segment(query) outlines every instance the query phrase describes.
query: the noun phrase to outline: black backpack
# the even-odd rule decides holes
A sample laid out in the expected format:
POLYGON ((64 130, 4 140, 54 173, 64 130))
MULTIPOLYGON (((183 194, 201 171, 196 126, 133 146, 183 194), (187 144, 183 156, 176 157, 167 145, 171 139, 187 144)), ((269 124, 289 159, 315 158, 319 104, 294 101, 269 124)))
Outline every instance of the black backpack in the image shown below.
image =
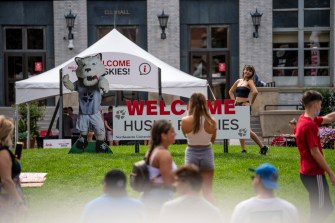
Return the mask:
POLYGON ((130 185, 135 191, 142 192, 147 190, 150 189, 151 183, 149 176, 149 173, 147 165, 145 160, 141 160, 134 163, 132 171, 130 175, 130 185))

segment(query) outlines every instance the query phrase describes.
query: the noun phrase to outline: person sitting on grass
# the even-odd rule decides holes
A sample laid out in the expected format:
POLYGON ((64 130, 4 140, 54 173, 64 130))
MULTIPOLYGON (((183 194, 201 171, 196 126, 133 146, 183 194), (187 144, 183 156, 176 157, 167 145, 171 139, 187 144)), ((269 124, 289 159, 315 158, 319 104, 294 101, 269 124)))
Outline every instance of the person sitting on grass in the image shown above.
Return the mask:
POLYGON ((104 195, 101 196, 91 201, 86 205, 82 215, 81 223, 105 223, 110 222, 121 223, 142 223, 146 222, 145 209, 144 205, 139 201, 132 198, 128 197, 126 190, 126 175, 122 171, 117 169, 113 169, 106 174, 103 183, 103 187, 104 195))
POLYGON ((198 167, 193 164, 187 164, 175 170, 175 182, 176 192, 181 196, 173 200, 166 202, 163 206, 161 210, 159 221, 161 223, 181 222, 186 223, 201 223, 205 222, 216 223, 222 222, 222 217, 219 209, 212 204, 201 196, 200 195, 201 187, 202 189, 203 179, 198 167))
POLYGON ((290 138, 288 139, 287 140, 286 145, 289 146, 296 146, 295 137, 296 137, 295 133, 296 135, 296 129, 297 121, 294 117, 293 119, 289 121, 289 126, 292 132, 293 133, 287 134, 282 134, 283 138, 284 137, 290 138))

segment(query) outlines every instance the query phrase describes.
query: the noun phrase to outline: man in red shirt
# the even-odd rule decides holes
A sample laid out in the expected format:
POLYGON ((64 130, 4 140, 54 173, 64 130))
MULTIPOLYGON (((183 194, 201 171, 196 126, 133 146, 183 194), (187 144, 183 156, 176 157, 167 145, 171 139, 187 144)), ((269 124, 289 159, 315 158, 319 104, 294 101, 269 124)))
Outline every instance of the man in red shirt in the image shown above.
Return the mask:
POLYGON ((302 99, 302 102, 305 108, 305 112, 299 118, 296 128, 296 141, 300 155, 300 177, 303 184, 309 193, 310 207, 311 210, 310 215, 310 223, 321 223, 331 214, 333 207, 330 197, 328 184, 326 180, 325 173, 327 173, 333 186, 335 186, 335 175, 327 163, 323 155, 320 141, 319 130, 319 125, 330 123, 335 121, 335 111, 324 116, 318 116, 321 110, 322 96, 319 92, 310 90, 305 92, 302 99))

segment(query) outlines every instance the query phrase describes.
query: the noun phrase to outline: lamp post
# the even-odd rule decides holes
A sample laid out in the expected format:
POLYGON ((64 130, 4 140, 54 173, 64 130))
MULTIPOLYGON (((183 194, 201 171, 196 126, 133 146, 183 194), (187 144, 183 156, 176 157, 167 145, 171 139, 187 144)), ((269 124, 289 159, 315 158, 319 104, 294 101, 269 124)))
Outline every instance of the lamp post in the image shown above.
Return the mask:
POLYGON ((255 32, 253 33, 253 37, 256 38, 258 38, 259 37, 258 32, 258 27, 259 27, 261 22, 261 18, 263 14, 264 13, 260 14, 257 10, 257 7, 255 13, 252 14, 251 12, 250 14, 252 18, 252 21, 255 28, 255 32))
POLYGON ((70 14, 65 15, 66 22, 68 30, 69 30, 68 37, 69 42, 68 47, 71 51, 74 47, 73 42, 74 36, 72 32, 72 28, 74 27, 74 23, 77 15, 72 14, 71 9, 69 13, 70 14))
POLYGON ((161 38, 162 39, 166 39, 166 35, 165 30, 166 29, 169 16, 170 15, 164 14, 164 10, 163 9, 162 14, 158 15, 157 15, 161 29, 162 29, 161 38))

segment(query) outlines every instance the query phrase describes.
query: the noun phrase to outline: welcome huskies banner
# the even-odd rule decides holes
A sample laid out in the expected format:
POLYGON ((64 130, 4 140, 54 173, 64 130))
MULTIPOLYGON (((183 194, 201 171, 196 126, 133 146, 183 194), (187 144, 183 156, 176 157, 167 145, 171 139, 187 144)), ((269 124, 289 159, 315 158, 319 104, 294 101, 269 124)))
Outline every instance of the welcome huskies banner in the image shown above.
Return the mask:
MULTIPOLYGON (((171 122, 176 132, 176 139, 185 139, 180 126, 181 119, 187 115, 187 105, 181 100, 177 100, 165 107, 163 101, 159 102, 155 101, 128 101, 126 106, 113 107, 113 139, 118 140, 143 140, 150 139, 150 132, 153 124, 156 120, 165 119, 171 122)), ((207 101, 210 112, 217 122, 217 139, 245 139, 250 138, 250 107, 246 106, 234 106, 234 100, 225 100, 223 105, 221 100, 216 100, 215 102, 207 101)))
MULTIPOLYGON (((156 89, 158 88, 158 67, 152 63, 140 57, 135 56, 130 54, 115 52, 102 52, 101 62, 105 67, 105 74, 97 74, 98 76, 102 76, 108 80, 111 89, 113 85, 120 85, 133 86, 136 90, 136 86, 138 86, 156 89)), ((77 65, 75 61, 62 68, 63 76, 68 74, 71 82, 75 82, 78 78, 76 74, 77 65)), ((94 54, 89 56, 93 57, 97 55, 94 54)))

